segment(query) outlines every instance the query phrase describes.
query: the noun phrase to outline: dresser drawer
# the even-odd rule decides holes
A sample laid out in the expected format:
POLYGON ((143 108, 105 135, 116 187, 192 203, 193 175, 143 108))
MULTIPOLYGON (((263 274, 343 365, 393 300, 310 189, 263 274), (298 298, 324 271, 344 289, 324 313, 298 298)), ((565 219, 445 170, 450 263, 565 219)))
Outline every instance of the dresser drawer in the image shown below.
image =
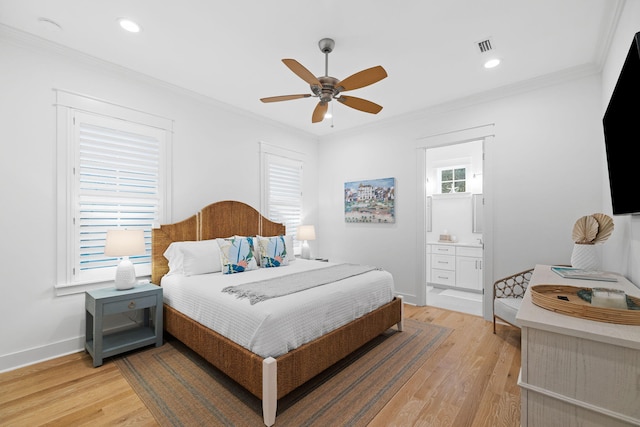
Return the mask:
POLYGON ((103 310, 105 315, 125 312, 129 310, 134 310, 157 306, 156 305, 157 299, 156 295, 151 295, 147 296, 141 297, 132 296, 131 298, 118 301, 108 302, 103 305, 103 310))
POLYGON ((431 249, 433 254, 450 255, 455 255, 455 246, 447 245, 432 245, 431 249))
POLYGON ((432 254, 432 262, 431 269, 451 270, 455 270, 455 256, 445 255, 432 254))
POLYGON ((456 285, 455 284, 455 271, 435 269, 431 269, 431 282, 434 283, 452 286, 456 285))

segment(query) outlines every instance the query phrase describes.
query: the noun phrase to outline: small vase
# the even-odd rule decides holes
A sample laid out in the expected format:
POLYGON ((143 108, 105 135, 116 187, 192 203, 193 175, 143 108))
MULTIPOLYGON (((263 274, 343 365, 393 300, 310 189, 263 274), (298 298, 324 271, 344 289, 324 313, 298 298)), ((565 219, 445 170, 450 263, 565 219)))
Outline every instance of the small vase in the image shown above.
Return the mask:
POLYGON ((600 270, 600 264, 595 244, 580 244, 576 243, 574 246, 571 258, 571 263, 572 267, 587 270, 600 270))

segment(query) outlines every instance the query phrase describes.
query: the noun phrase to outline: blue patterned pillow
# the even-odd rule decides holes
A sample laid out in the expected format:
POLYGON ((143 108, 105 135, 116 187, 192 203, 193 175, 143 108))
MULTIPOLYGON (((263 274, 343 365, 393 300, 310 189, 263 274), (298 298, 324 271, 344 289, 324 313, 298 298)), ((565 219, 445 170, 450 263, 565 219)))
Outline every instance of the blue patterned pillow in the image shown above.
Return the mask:
POLYGON ((216 239, 220 249, 222 269, 223 274, 230 274, 253 270, 258 268, 256 260, 252 249, 253 243, 251 237, 236 237, 224 239, 220 238, 216 239))
POLYGON ((287 249, 284 236, 280 235, 280 236, 267 237, 257 236, 258 244, 257 249, 260 259, 260 266, 266 268, 288 265, 287 249))

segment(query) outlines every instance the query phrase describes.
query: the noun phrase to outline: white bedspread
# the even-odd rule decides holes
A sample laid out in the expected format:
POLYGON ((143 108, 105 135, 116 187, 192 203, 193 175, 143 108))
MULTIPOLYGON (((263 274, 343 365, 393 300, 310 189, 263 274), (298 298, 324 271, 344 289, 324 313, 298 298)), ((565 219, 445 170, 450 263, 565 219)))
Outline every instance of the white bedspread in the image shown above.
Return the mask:
POLYGON ((238 299, 234 296, 220 291, 225 287, 326 266, 326 263, 299 259, 286 266, 274 268, 262 268, 241 273, 226 275, 215 273, 193 276, 170 275, 163 278, 161 282, 165 303, 191 318, 263 357, 277 357, 321 336, 393 300, 394 286, 392 275, 385 271, 377 270, 325 285, 251 305, 247 299, 238 299))

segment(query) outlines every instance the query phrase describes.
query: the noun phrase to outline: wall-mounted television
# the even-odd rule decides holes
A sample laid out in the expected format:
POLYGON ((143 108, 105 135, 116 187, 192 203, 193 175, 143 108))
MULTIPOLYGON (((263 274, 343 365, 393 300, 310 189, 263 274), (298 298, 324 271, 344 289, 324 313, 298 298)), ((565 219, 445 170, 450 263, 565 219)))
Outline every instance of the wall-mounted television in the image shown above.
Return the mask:
POLYGON ((638 180, 640 168, 640 159, 636 154, 636 148, 634 144, 640 143, 640 31, 635 35, 603 118, 603 126, 609 178, 613 211, 613 215, 640 213, 640 191, 638 187, 638 180))

